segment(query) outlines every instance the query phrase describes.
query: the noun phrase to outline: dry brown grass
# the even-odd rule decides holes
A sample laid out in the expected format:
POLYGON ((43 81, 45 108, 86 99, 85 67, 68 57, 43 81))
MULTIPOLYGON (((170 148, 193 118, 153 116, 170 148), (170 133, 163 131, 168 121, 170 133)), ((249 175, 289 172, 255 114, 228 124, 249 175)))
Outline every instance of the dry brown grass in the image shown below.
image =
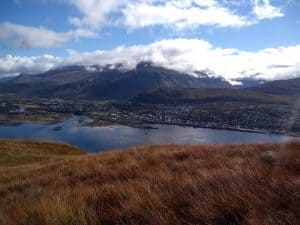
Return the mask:
POLYGON ((59 158, 64 158, 69 155, 81 155, 84 153, 80 149, 66 144, 61 143, 45 142, 41 142, 26 140, 14 140, 0 139, 0 167, 15 166, 26 164, 39 163, 44 163, 50 160, 56 160, 59 158))
POLYGON ((135 148, 125 151, 115 151, 94 155, 72 156, 57 161, 53 160, 43 164, 28 164, 0 169, 0 225, 101 225, 120 224, 163 225, 182 224, 225 225, 248 224, 254 225, 299 224, 300 208, 300 142, 295 142, 282 145, 273 144, 255 145, 205 145, 183 146, 174 145, 141 147, 135 148))

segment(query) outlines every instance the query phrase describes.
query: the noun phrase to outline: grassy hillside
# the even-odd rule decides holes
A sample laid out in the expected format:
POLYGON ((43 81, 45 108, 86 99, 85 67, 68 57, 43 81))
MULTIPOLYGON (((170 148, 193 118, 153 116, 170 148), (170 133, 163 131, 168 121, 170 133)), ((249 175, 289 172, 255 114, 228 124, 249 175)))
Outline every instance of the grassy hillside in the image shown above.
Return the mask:
POLYGON ((73 155, 84 154, 79 149, 69 145, 58 143, 37 142, 25 140, 24 141, 2 140, 0 138, 0 167, 13 166, 17 166, 26 164, 37 163, 44 163, 50 160, 56 160, 59 158, 65 158, 66 156, 73 155))
MULTIPOLYGON (((16 166, 5 166, 2 161, 0 168, 0 225, 75 225, 126 224, 156 225, 185 224, 210 224, 214 225, 247 224, 299 224, 300 179, 300 143, 295 142, 282 145, 273 144, 255 145, 205 145, 181 146, 175 145, 139 147, 123 151, 115 151, 92 155, 84 155, 70 156, 74 151, 66 150, 67 156, 55 160, 45 161, 42 165, 33 159, 31 164, 20 164, 16 166)), ((2 154, 9 154, 17 156, 23 151, 30 152, 31 147, 13 153, 14 147, 2 147, 10 145, 22 146, 22 142, 2 141, 0 147, 2 154)), ((46 152, 52 152, 46 142, 46 152)), ((39 148, 44 149, 43 143, 38 143, 39 148)), ((59 151, 55 150, 55 154, 61 155, 59 151)))

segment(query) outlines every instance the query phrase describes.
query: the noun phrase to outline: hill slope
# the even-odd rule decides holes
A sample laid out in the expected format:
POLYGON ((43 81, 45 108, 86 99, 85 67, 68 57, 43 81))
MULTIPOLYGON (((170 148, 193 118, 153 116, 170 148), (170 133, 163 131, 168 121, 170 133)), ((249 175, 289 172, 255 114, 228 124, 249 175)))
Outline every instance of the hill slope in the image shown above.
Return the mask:
POLYGON ((217 89, 212 88, 208 89, 191 89, 193 88, 185 89, 182 88, 178 89, 161 89, 151 90, 138 95, 133 99, 137 102, 150 103, 163 103, 167 104, 172 103, 199 103, 222 102, 220 103, 229 102, 233 102, 256 103, 275 103, 288 104, 292 100, 287 97, 270 95, 262 93, 258 93, 253 91, 248 90, 232 89, 225 89, 221 88, 217 89))
POLYGON ((294 79, 284 80, 280 80, 269 82, 267 82, 263 84, 261 84, 255 87, 248 88, 248 90, 251 90, 257 92, 269 94, 278 95, 282 95, 299 97, 300 95, 300 78, 296 78, 294 79))
POLYGON ((14 141, 10 140, 0 139, 0 167, 5 166, 16 166, 34 163, 43 163, 53 159, 57 160, 59 158, 63 158, 67 156, 74 155, 79 155, 84 153, 81 150, 75 147, 65 144, 60 143, 44 142, 39 142, 26 140, 22 141, 14 141))
MULTIPOLYGON (((208 145, 178 146, 174 145, 141 147, 123 151, 110 152, 94 155, 74 156, 56 161, 51 161, 42 165, 30 164, 13 167, 0 166, 0 225, 28 225, 66 225, 127 224, 156 225, 203 224, 207 225, 244 224, 263 224, 267 225, 292 224, 298 224, 299 194, 299 176, 300 142, 281 145, 272 144, 260 145, 208 145)), ((1 142, 0 148, 5 142, 1 142)))
POLYGON ((0 84, 0 92, 5 93, 13 93, 30 96, 47 97, 73 98, 90 99, 126 99, 148 90, 159 88, 219 88, 230 87, 230 84, 221 78, 217 78, 209 77, 203 73, 198 77, 194 77, 188 74, 152 65, 151 63, 142 62, 134 69, 129 71, 122 69, 122 65, 118 65, 102 67, 95 66, 90 68, 75 66, 52 70, 42 74, 33 75, 23 74, 12 80, 0 84))

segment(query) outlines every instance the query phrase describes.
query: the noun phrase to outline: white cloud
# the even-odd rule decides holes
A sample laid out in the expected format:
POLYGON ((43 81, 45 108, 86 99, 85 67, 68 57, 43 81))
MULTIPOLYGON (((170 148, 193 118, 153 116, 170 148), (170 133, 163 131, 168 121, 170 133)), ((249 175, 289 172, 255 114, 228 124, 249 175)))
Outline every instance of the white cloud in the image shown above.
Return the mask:
POLYGON ((14 48, 48 48, 52 47, 59 46, 67 42, 78 38, 85 37, 91 37, 96 34, 86 29, 77 29, 72 31, 64 32, 59 33, 42 27, 36 28, 38 27, 25 26, 8 22, 0 23, 0 40, 4 40, 8 41, 9 45, 14 48))
POLYGON ((202 26, 231 27, 239 27, 251 25, 257 23, 258 20, 269 19, 285 16, 279 7, 272 6, 269 0, 252 0, 248 1, 244 0, 170 0, 91 0, 64 0, 75 7, 79 11, 81 16, 69 17, 69 22, 78 27, 87 27, 94 30, 97 30, 104 26, 113 25, 125 26, 131 29, 136 29, 155 25, 168 26, 179 28, 188 28, 202 26), (243 15, 239 14, 239 7, 249 6, 248 13, 243 15))
POLYGON ((132 29, 156 25, 171 26, 179 28, 187 28, 197 26, 205 25, 223 27, 238 27, 250 25, 253 21, 235 13, 216 0, 169 0, 167 1, 161 0, 90 0, 64 0, 76 7, 82 17, 70 17, 69 19, 70 23, 79 27, 88 27, 95 30, 107 25, 124 25, 132 29))
POLYGON ((34 73, 43 72, 55 67, 62 61, 62 58, 49 55, 38 56, 28 57, 24 57, 8 55, 0 59, 0 78, 2 74, 3 75, 11 74, 28 73, 34 73))
POLYGON ((265 49, 255 52, 241 51, 237 49, 225 49, 215 47, 206 41, 197 39, 168 39, 155 42, 148 45, 121 46, 109 51, 102 51, 86 52, 80 53, 75 51, 69 50, 69 56, 63 58, 46 55, 35 57, 29 57, 7 56, 0 59, 0 74, 28 72, 41 72, 59 66, 76 64, 85 65, 102 65, 118 63, 122 63, 129 68, 132 68, 141 61, 152 61, 159 65, 185 72, 192 73, 197 70, 210 70, 223 77, 228 80, 232 80, 239 78, 253 76, 264 79, 270 80, 288 78, 292 78, 300 75, 300 45, 265 49))
POLYGON ((64 0, 66 1, 70 4, 76 7, 79 12, 80 12, 82 16, 81 18, 77 17, 69 17, 69 22, 74 25, 81 27, 86 27, 84 26, 90 27, 94 29, 98 29, 100 27, 104 25, 107 25, 108 21, 107 17, 112 13, 119 9, 119 7, 126 3, 128 1, 124 0, 70 0, 64 0))
MULTIPOLYGON (((4 41, 14 48, 47 48, 60 46, 70 41, 85 37, 92 37, 97 35, 102 27, 116 26, 124 27, 128 29, 136 29, 153 26, 161 26, 182 29, 196 28, 200 26, 223 27, 240 27, 252 25, 263 19, 269 19, 283 16, 281 9, 272 5, 269 0, 252 0, 250 1, 242 0, 175 0, 94 0, 58 0, 69 4, 76 8, 80 15, 70 16, 68 21, 75 26, 77 29, 63 32, 58 32, 42 27, 37 27, 27 26, 6 22, 0 24, 0 41, 4 41), (238 8, 247 5, 249 8, 249 12, 242 15, 238 8)), ((15 3, 22 3, 19 0, 15 3)))
POLYGON ((250 25, 253 23, 244 17, 238 15, 226 8, 220 5, 215 1, 201 1, 191 0, 189 1, 168 1, 162 4, 140 3, 136 3, 128 4, 122 11, 125 18, 125 25, 131 28, 137 28, 156 25, 170 26, 174 26, 177 28, 188 28, 202 25, 224 27, 238 27, 250 25))
POLYGON ((283 17, 284 15, 280 8, 273 6, 270 4, 270 0, 254 0, 254 7, 253 9, 254 13, 259 20, 266 19, 271 19, 279 17, 283 17))

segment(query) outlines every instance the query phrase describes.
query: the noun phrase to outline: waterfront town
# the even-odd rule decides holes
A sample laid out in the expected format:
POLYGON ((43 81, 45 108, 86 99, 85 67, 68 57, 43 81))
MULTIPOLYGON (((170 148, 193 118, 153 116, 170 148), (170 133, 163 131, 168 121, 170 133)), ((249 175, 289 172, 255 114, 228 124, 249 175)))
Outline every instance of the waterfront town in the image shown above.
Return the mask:
POLYGON ((59 123, 69 118, 73 115, 86 116, 90 118, 93 122, 88 125, 93 126, 102 126, 114 124, 122 124, 130 126, 141 126, 144 124, 171 124, 185 126, 246 131, 255 132, 265 132, 285 134, 286 133, 298 135, 300 130, 300 122, 299 109, 295 109, 292 105, 271 103, 269 104, 260 103, 234 102, 224 102, 221 104, 218 102, 214 102, 194 104, 150 104, 127 101, 120 102, 112 101, 93 101, 35 98, 20 97, 13 95, 8 95, 4 96, 0 96, 0 124, 19 124, 28 122, 31 123, 59 123))

